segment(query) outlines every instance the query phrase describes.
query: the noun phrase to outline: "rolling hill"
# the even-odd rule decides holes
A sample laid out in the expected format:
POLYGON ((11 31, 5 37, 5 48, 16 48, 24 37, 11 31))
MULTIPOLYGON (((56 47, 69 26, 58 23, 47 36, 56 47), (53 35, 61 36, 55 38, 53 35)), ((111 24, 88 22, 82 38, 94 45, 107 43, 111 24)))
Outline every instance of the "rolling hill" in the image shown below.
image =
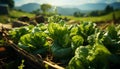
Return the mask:
POLYGON ((81 10, 77 8, 67 8, 57 7, 58 13, 62 15, 73 15, 74 12, 79 11, 81 10))
MULTIPOLYGON (((104 10, 107 5, 113 6, 113 8, 118 9, 120 9, 120 2, 116 2, 114 3, 109 4, 103 3, 90 3, 81 5, 73 6, 72 5, 68 6, 59 6, 57 7, 58 13, 60 13, 62 15, 73 15, 74 12, 79 11, 83 13, 90 11, 88 12, 92 11, 97 10, 104 10)), ((36 3, 27 3, 29 4, 25 4, 19 7, 16 7, 16 9, 21 9, 23 11, 27 12, 31 12, 35 10, 40 9, 40 4, 36 3)))
POLYGON ((40 4, 34 3, 27 3, 29 4, 25 4, 19 7, 15 7, 15 9, 21 9, 23 11, 27 12, 31 12, 35 10, 40 9, 40 4))

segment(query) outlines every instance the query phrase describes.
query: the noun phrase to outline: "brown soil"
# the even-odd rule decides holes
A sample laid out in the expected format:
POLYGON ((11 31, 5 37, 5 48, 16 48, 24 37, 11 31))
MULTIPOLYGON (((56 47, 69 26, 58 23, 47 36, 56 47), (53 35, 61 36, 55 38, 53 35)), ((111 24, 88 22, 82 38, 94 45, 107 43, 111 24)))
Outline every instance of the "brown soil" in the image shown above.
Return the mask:
POLYGON ((9 29, 13 28, 12 27, 12 25, 10 24, 4 24, 0 23, 0 29, 3 27, 9 29))

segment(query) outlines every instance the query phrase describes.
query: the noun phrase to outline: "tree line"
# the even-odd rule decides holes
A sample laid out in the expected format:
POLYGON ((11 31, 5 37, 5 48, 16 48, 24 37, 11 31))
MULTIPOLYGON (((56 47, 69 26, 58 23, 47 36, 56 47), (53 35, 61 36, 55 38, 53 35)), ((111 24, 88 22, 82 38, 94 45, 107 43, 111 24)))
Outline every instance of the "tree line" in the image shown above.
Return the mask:
POLYGON ((100 10, 93 11, 88 13, 82 13, 79 11, 74 12, 73 15, 73 16, 77 17, 81 17, 94 16, 100 16, 105 15, 116 10, 117 10, 119 9, 114 9, 112 6, 108 5, 107 5, 104 10, 100 11, 100 10))

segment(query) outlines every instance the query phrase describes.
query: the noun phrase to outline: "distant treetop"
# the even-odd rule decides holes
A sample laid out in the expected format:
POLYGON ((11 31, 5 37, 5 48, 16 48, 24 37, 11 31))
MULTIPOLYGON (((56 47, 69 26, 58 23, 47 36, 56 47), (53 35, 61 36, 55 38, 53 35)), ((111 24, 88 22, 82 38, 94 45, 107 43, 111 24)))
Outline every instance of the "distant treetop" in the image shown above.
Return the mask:
POLYGON ((9 7, 12 8, 14 7, 14 0, 0 0, 0 4, 8 4, 9 7))

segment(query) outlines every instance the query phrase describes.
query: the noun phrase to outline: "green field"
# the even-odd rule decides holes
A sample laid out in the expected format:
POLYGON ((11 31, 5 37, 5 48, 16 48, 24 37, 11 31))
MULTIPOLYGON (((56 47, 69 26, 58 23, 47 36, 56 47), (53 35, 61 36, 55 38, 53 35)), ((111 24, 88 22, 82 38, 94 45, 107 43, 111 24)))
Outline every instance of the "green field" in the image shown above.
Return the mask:
POLYGON ((25 16, 23 15, 30 17, 34 17, 36 15, 24 12, 22 12, 13 10, 10 12, 10 16, 14 18, 17 18, 21 16, 25 16))
MULTIPOLYGON (((113 18, 113 13, 113 12, 106 15, 102 16, 90 17, 81 17, 67 16, 62 16, 63 18, 66 17, 69 19, 71 19, 77 21, 88 21, 97 22, 95 23, 100 22, 104 22, 111 21, 113 18)), ((35 16, 35 14, 28 13, 14 10, 10 11, 10 14, 8 15, 0 15, 0 23, 8 23, 8 21, 12 21, 17 19, 18 17, 26 15, 24 16, 27 16, 31 18, 35 16)), ((120 17, 120 11, 115 11, 115 15, 116 19, 119 19, 120 17)))
MULTIPOLYGON (((68 16, 65 17, 69 18, 73 20, 80 21, 86 21, 99 22, 104 22, 112 20, 113 16, 113 12, 108 14, 107 15, 95 17, 80 17, 68 16)), ((120 11, 115 11, 115 13, 116 19, 120 18, 120 11)), ((64 16, 63 15, 63 17, 64 17, 64 16)))
POLYGON ((24 12, 16 11, 17 10, 13 10, 9 12, 11 13, 8 15, 0 15, 0 23, 8 23, 8 21, 12 21, 17 19, 18 17, 26 15, 25 16, 31 17, 30 18, 35 16, 35 14, 28 13, 24 12))

